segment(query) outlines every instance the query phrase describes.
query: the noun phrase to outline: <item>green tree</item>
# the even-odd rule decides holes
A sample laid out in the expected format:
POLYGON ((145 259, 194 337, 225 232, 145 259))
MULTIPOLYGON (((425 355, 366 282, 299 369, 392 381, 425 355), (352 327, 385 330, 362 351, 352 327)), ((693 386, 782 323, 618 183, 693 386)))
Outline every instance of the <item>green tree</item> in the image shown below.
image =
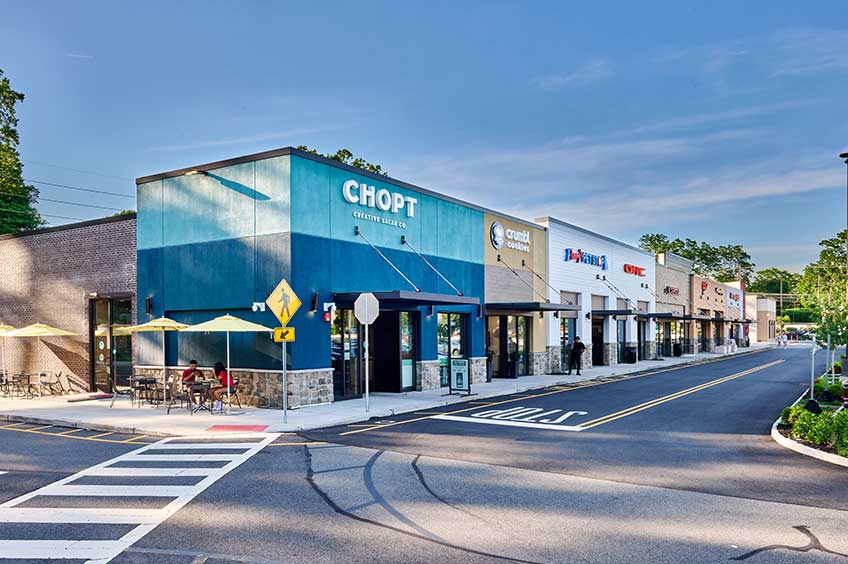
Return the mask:
POLYGON ((781 293, 788 294, 794 293, 794 290, 801 278, 801 274, 796 273, 776 268, 768 268, 756 272, 754 279, 748 287, 748 291, 754 293, 777 294, 781 293))
POLYGON ((18 121, 15 111, 15 105, 24 100, 24 94, 13 90, 9 80, 0 68, 0 234, 15 233, 24 230, 30 230, 42 226, 44 222, 35 207, 39 193, 35 187, 24 183, 22 167, 18 150, 19 136, 17 129, 18 121))
POLYGON ((848 311, 848 299, 846 299, 846 256, 845 239, 846 233, 843 229, 836 237, 823 240, 819 243, 821 248, 818 260, 808 265, 795 287, 795 291, 798 295, 802 306, 813 309, 822 317, 845 316, 848 311))
POLYGON ((640 237, 639 244, 642 249, 655 254, 661 252, 670 252, 681 256, 693 262, 693 271, 697 274, 713 278, 721 282, 726 282, 742 278, 748 284, 753 274, 754 264, 750 256, 741 245, 728 245, 714 246, 706 242, 679 238, 671 239, 666 235, 658 233, 649 233, 640 237))
POLYGON ((351 151, 345 148, 340 149, 334 154, 322 154, 315 150, 303 145, 296 147, 299 150, 322 156, 339 162, 363 169, 376 174, 387 176, 389 174, 384 171, 380 165, 371 163, 360 157, 355 157, 351 151))

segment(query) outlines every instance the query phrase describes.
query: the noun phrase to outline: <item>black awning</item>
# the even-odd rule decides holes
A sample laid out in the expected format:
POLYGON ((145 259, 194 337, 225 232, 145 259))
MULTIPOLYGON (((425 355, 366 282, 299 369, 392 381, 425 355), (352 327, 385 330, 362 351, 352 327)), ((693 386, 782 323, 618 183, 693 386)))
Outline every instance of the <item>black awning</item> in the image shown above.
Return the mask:
POLYGON ((569 304, 540 302, 499 302, 495 303, 485 303, 485 315, 520 315, 541 312, 575 312, 579 311, 579 306, 569 304))
POLYGON ((613 310, 592 310, 592 316, 600 317, 617 316, 630 316, 639 314, 636 310, 625 309, 617 309, 613 310))
MULTIPOLYGON (((380 303, 380 309, 387 309, 391 310, 424 306, 459 305, 466 306, 480 306, 480 300, 476 297, 410 291, 394 290, 396 291, 372 292, 380 303)), ((351 293, 333 293, 333 299, 338 308, 352 308, 356 299, 364 292, 353 292, 351 293)))
POLYGON ((636 317, 643 318, 665 319, 670 320, 682 320, 685 316, 671 312, 638 312, 636 317))

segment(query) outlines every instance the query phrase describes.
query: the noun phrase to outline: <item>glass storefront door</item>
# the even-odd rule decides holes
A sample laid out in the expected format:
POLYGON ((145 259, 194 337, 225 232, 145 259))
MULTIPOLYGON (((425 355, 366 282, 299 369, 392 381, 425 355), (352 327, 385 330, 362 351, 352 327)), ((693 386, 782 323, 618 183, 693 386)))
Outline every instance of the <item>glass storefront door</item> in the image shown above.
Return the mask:
POLYGON ((128 389, 132 370, 132 336, 122 328, 132 325, 132 298, 101 298, 90 301, 91 310, 90 360, 92 380, 91 385, 93 389, 105 392, 111 392, 113 381, 117 390, 128 389))
POLYGON ((403 392, 415 389, 415 351, 414 347, 415 337, 414 319, 410 312, 400 312, 400 343, 401 365, 401 388, 403 392))
POLYGON ((592 317, 592 362, 594 366, 599 366, 604 365, 604 342, 605 338, 604 325, 604 318, 592 317))
POLYGON ((355 318, 353 310, 340 309, 335 312, 331 325, 331 360, 334 378, 334 396, 335 400, 355 398, 362 395, 363 382, 362 382, 360 361, 361 353, 359 335, 359 325, 355 318))
POLYGON ((560 335, 561 357, 561 370, 566 371, 568 366, 569 358, 574 337, 576 336, 576 319, 570 318, 560 318, 560 335))
POLYGON ((529 360, 531 323, 530 318, 523 316, 501 315, 499 316, 490 316, 487 321, 488 341, 488 354, 492 357, 493 377, 512 378, 529 374, 529 360))
POLYGON ((449 367, 451 359, 466 358, 465 340, 465 320, 466 314, 452 313, 438 313, 437 343, 438 355, 440 366, 440 385, 446 388, 449 384, 449 367))
POLYGON ((627 324, 626 320, 617 320, 617 363, 623 363, 625 359, 625 351, 627 336, 626 332, 627 324))

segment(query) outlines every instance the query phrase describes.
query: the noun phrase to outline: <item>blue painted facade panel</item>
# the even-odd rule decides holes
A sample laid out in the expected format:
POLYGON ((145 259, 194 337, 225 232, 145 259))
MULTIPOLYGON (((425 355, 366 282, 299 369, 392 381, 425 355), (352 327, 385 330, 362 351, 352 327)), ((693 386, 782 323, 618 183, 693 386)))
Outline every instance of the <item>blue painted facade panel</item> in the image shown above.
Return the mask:
MULTIPOLYGON (((351 171, 294 155, 261 160, 139 185, 139 217, 138 288, 139 322, 145 321, 144 298, 151 296, 154 316, 165 315, 187 323, 197 323, 227 312, 272 327, 278 323, 270 312, 251 312, 252 302, 263 302, 282 277, 287 279, 304 303, 290 324, 298 330, 298 341, 291 346, 290 366, 295 369, 330 367, 330 326, 323 320, 321 303, 333 301, 333 293, 413 290, 374 250, 353 234, 356 226, 425 293, 453 294, 453 290, 400 240, 402 235, 466 295, 484 300, 484 219, 481 211, 385 181, 363 176, 351 171), (353 180, 357 187, 349 196, 363 192, 368 205, 370 187, 392 193, 395 209, 385 209, 346 200, 342 189, 345 182, 353 180), (319 300, 317 312, 310 311, 315 292, 319 300), (405 206, 397 206, 400 197, 405 206)), ((168 364, 184 364, 194 357, 206 366, 225 357, 224 335, 183 333, 168 335, 168 364)), ((280 347, 265 335, 231 335, 232 363, 234 367, 280 369, 280 347)), ((485 324, 476 307, 440 308, 467 314, 467 355, 478 357, 485 356, 485 324)), ((419 361, 437 359, 437 316, 421 306, 418 340, 419 361)), ((137 351, 139 364, 161 364, 161 335, 143 336, 137 351)))

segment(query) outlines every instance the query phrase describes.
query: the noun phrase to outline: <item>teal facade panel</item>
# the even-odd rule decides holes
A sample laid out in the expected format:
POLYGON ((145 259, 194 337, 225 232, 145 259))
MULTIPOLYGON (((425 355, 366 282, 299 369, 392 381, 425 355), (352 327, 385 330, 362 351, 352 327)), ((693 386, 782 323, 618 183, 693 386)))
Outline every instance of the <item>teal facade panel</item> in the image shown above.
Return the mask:
POLYGON ((158 180, 137 185, 137 250, 160 248, 163 244, 163 230, 162 215, 163 193, 163 180, 158 180))

